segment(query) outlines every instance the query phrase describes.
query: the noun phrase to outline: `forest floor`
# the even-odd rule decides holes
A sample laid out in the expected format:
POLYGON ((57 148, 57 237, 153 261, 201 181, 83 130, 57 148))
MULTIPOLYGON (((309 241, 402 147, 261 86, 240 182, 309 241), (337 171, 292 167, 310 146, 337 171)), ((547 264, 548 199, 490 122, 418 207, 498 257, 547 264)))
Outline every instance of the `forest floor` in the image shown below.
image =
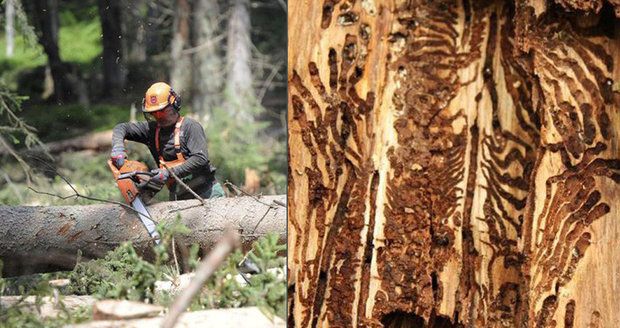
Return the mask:
MULTIPOLYGON (((168 313, 175 300, 185 289, 194 277, 195 271, 200 262, 199 249, 195 246, 190 249, 188 258, 180 260, 172 252, 173 237, 187 233, 187 229, 177 223, 159 228, 163 242, 153 248, 157 259, 151 264, 138 256, 131 244, 127 243, 108 253, 105 258, 78 263, 72 271, 35 274, 0 279, 0 326, 13 327, 54 327, 87 322, 97 319, 132 319, 151 316, 162 317, 168 313), (118 303, 117 309, 102 310, 110 300, 127 300, 133 303, 118 303), (143 303, 158 306, 142 312, 143 303), (181 272, 181 267, 189 267, 189 272, 181 272)), ((188 309, 194 311, 213 309, 257 307, 270 320, 281 321, 285 314, 286 296, 285 256, 286 245, 278 243, 278 235, 267 235, 256 242, 252 251, 246 255, 258 266, 260 273, 244 274, 240 272, 239 263, 244 260, 244 255, 238 250, 230 254, 203 286, 202 290, 193 299, 188 309)))

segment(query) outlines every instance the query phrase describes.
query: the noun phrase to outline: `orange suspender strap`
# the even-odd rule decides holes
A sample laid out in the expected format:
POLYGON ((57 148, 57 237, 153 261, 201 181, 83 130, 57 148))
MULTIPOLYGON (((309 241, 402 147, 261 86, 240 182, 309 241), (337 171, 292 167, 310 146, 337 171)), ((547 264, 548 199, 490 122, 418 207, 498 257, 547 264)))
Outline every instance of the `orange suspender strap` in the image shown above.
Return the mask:
POLYGON ((174 144, 176 152, 177 158, 177 160, 183 161, 185 159, 183 156, 181 152, 180 137, 180 130, 184 117, 181 116, 179 121, 177 122, 175 126, 174 137, 174 144))
MULTIPOLYGON (((180 136, 180 129, 184 119, 185 118, 181 116, 179 120, 175 123, 174 138, 174 144, 177 157, 177 160, 182 161, 186 160, 181 153, 180 136)), ((160 152, 159 140, 159 136, 160 126, 157 124, 155 134, 155 144, 157 152, 159 155, 159 160, 161 164, 165 162, 160 152)))

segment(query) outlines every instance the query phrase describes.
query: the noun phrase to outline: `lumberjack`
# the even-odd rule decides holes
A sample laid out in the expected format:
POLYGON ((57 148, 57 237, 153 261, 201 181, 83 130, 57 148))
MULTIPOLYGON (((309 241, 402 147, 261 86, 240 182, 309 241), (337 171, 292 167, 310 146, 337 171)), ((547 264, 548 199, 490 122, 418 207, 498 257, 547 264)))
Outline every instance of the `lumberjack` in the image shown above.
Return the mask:
POLYGON ((223 197, 224 193, 222 188, 215 178, 215 167, 211 165, 208 157, 207 144, 203 127, 197 121, 180 115, 181 103, 180 97, 167 83, 159 82, 152 85, 147 91, 143 100, 142 111, 148 121, 134 123, 130 122, 118 124, 113 130, 111 159, 116 168, 121 168, 125 162, 126 156, 124 141, 128 140, 146 144, 159 167, 153 170, 153 183, 167 184, 170 191, 170 200, 190 199, 194 197, 184 188, 179 188, 171 177, 170 171, 180 178, 194 191, 201 197, 206 199, 210 198, 223 197))

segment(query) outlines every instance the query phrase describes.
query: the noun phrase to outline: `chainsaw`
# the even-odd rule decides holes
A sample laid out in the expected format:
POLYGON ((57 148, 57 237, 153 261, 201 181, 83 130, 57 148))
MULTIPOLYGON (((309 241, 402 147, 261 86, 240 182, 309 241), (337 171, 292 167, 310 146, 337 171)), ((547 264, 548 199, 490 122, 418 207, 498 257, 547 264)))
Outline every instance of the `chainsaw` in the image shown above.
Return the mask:
POLYGON ((158 192, 162 189, 163 184, 151 182, 150 178, 157 173, 150 172, 145 164, 137 161, 126 160, 122 167, 119 170, 112 162, 112 160, 108 160, 108 165, 113 174, 119 189, 126 202, 137 212, 139 218, 151 237, 152 237, 156 244, 160 244, 160 237, 156 229, 156 224, 147 210, 145 204, 148 201, 158 192))

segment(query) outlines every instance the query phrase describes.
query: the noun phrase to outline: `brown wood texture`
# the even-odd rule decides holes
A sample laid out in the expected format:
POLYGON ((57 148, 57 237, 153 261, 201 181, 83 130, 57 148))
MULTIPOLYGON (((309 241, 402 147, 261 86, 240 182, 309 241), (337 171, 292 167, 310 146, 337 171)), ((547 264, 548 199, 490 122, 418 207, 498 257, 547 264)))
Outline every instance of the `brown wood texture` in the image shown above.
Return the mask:
POLYGON ((620 5, 613 1, 498 1, 421 1, 326 0, 289 2, 289 259, 289 327, 299 327, 611 327, 620 321, 620 303, 614 299, 620 291, 620 192, 619 127, 620 115, 620 5))

